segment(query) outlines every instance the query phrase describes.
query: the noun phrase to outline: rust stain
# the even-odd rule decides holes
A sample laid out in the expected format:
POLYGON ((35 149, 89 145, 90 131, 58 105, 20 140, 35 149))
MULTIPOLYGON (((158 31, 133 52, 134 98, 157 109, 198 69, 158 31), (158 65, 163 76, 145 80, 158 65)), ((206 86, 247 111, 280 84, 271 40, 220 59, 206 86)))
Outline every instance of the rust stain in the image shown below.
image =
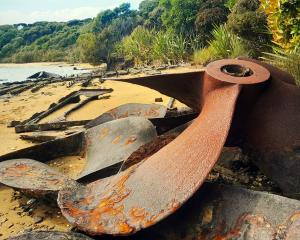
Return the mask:
POLYGON ((119 136, 115 138, 112 142, 113 144, 117 144, 120 143, 120 142, 122 138, 122 136, 119 136))
POLYGON ((134 143, 137 139, 137 137, 136 136, 132 136, 125 141, 125 145, 128 145, 134 143))
MULTIPOLYGON (((130 195, 130 190, 126 189, 125 184, 131 173, 124 175, 114 186, 114 192, 108 191, 102 195, 107 197, 105 197, 98 199, 98 203, 96 207, 90 210, 86 210, 82 209, 87 203, 96 200, 88 196, 88 199, 84 198, 75 204, 79 207, 74 207, 74 204, 71 200, 65 203, 64 211, 68 212, 69 215, 76 219, 78 219, 75 224, 79 227, 78 228, 86 231, 92 234, 97 234, 104 231, 106 227, 102 225, 102 219, 110 218, 108 216, 119 216, 120 220, 116 223, 117 224, 113 227, 119 229, 116 231, 122 234, 128 234, 133 233, 134 229, 123 221, 122 220, 124 217, 124 205, 115 206, 130 195)), ((134 169, 131 170, 134 171, 134 169)))
POLYGON ((109 131, 109 128, 104 128, 100 131, 99 135, 100 139, 102 139, 106 137, 109 133, 110 129, 109 131))

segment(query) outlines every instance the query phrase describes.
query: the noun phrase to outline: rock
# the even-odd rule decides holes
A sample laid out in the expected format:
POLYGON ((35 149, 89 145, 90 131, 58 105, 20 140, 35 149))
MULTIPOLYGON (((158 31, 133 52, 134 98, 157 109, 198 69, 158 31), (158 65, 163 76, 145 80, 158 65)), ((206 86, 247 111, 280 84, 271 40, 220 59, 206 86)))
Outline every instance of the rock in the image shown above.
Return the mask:
POLYGON ((117 73, 117 75, 127 75, 128 73, 128 71, 124 70, 118 70, 117 73))
POLYGON ((275 152, 269 151, 258 153, 254 151, 250 151, 249 157, 252 162, 270 179, 275 182, 284 193, 288 197, 300 199, 300 179, 299 175, 300 171, 300 144, 296 142, 295 146, 287 147, 279 153, 275 152))
POLYGON ((34 223, 37 224, 42 222, 43 221, 43 217, 38 216, 34 216, 33 219, 34 223))
POLYGON ((129 73, 133 75, 136 75, 142 73, 142 70, 138 69, 131 68, 130 70, 129 68, 129 73))
POLYGON ((38 200, 33 198, 29 200, 26 202, 26 205, 32 205, 38 200))
POLYGON ((181 65, 169 65, 168 67, 169 69, 173 69, 179 67, 181 65))
POLYGON ((145 74, 150 75, 160 75, 161 73, 161 71, 155 70, 149 70, 145 71, 145 74))
POLYGON ((156 70, 159 71, 166 70, 167 68, 167 66, 159 66, 161 67, 157 67, 156 70))
POLYGON ((163 99, 161 98, 155 98, 155 102, 163 102, 163 99))
POLYGON ((112 77, 117 75, 117 72, 113 71, 109 71, 105 73, 105 77, 112 77))
POLYGON ((218 160, 218 164, 226 168, 232 168, 234 162, 241 161, 243 160, 243 156, 242 151, 240 148, 236 147, 227 147, 223 148, 223 150, 221 156, 220 154, 220 159, 218 160))

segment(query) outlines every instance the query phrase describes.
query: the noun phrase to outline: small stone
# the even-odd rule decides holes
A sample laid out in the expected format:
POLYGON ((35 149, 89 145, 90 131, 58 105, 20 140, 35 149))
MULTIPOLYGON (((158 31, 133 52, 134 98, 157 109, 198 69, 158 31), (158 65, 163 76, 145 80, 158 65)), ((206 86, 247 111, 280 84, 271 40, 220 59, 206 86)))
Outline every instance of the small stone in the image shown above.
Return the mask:
POLYGON ((14 225, 12 222, 8 227, 9 229, 13 227, 14 225))
POLYGON ((43 217, 38 216, 34 216, 33 219, 34 223, 37 224, 42 222, 43 221, 43 217))
POLYGON ((29 200, 25 203, 28 205, 31 205, 35 203, 37 200, 33 198, 29 200))

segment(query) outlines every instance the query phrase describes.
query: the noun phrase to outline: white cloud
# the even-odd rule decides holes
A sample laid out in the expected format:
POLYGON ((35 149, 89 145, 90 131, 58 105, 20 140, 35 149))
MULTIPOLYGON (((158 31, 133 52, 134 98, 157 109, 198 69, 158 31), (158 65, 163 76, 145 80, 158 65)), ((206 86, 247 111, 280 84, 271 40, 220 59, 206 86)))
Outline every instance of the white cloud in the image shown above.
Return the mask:
POLYGON ((31 23, 39 21, 66 21, 74 19, 82 19, 95 17, 102 9, 97 8, 93 7, 81 7, 72 9, 71 8, 52 11, 40 11, 26 12, 16 11, 12 10, 3 12, 0 11, 0 25, 7 24, 24 23, 31 23))

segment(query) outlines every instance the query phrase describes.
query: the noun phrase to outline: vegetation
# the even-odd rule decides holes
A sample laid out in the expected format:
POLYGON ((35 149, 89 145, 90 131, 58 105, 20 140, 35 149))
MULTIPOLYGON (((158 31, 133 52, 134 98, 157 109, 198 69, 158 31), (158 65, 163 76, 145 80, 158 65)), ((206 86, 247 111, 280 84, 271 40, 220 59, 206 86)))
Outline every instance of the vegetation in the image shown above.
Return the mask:
POLYGON ((170 32, 166 32, 153 30, 149 30, 143 27, 137 27, 130 36, 124 38, 119 48, 119 55, 129 60, 133 60, 136 65, 163 64, 171 64, 175 63, 182 62, 188 59, 188 45, 185 39, 181 36, 176 35, 170 32))
POLYGON ((22 24, 0 26, 0 62, 68 61, 75 62, 88 62, 94 64, 105 62, 112 68, 118 62, 128 62, 137 65, 162 64, 173 64, 191 60, 194 56, 194 61, 199 64, 204 64, 220 58, 233 58, 241 55, 255 57, 260 57, 263 52, 272 52, 268 56, 269 61, 285 69, 292 69, 288 63, 275 63, 275 59, 293 59, 298 61, 300 39, 299 4, 299 0, 261 0, 262 4, 257 0, 145 0, 141 2, 138 10, 131 9, 130 4, 125 3, 114 9, 102 11, 93 19, 75 20, 64 23, 56 22, 39 22, 32 24, 22 24), (272 51, 272 37, 274 42, 284 50, 272 51))
POLYGON ((274 53, 265 53, 263 59, 267 62, 284 70, 288 72, 294 76, 296 80, 296 82, 300 87, 300 56, 299 52, 293 51, 295 52, 289 52, 283 50, 283 49, 276 47, 278 48, 274 48, 274 53))
POLYGON ((203 64, 205 65, 210 62, 216 60, 224 58, 235 58, 239 56, 249 56, 251 55, 244 41, 236 35, 230 31, 226 25, 221 25, 220 27, 216 27, 213 31, 212 36, 213 34, 213 40, 209 41, 209 46, 200 50, 195 52, 194 57, 194 62, 198 64, 203 64))
POLYGON ((252 49, 253 56, 256 57, 260 56, 261 52, 270 50, 271 36, 268 31, 267 20, 266 15, 260 9, 260 5, 259 0, 239 0, 233 7, 228 19, 227 25, 230 31, 234 33, 245 40, 246 44, 252 49))
POLYGON ((300 46, 300 0, 261 0, 262 4, 262 8, 265 12, 268 17, 268 23, 273 36, 273 41, 282 48, 286 51, 290 51, 299 50, 300 46))
POLYGON ((65 23, 39 22, 32 24, 26 24, 8 25, 0 26, 0 61, 5 62, 21 62, 44 61, 50 61, 67 60, 68 53, 75 44, 80 34, 80 30, 85 25, 92 21, 88 19, 83 21, 75 20, 65 23))

